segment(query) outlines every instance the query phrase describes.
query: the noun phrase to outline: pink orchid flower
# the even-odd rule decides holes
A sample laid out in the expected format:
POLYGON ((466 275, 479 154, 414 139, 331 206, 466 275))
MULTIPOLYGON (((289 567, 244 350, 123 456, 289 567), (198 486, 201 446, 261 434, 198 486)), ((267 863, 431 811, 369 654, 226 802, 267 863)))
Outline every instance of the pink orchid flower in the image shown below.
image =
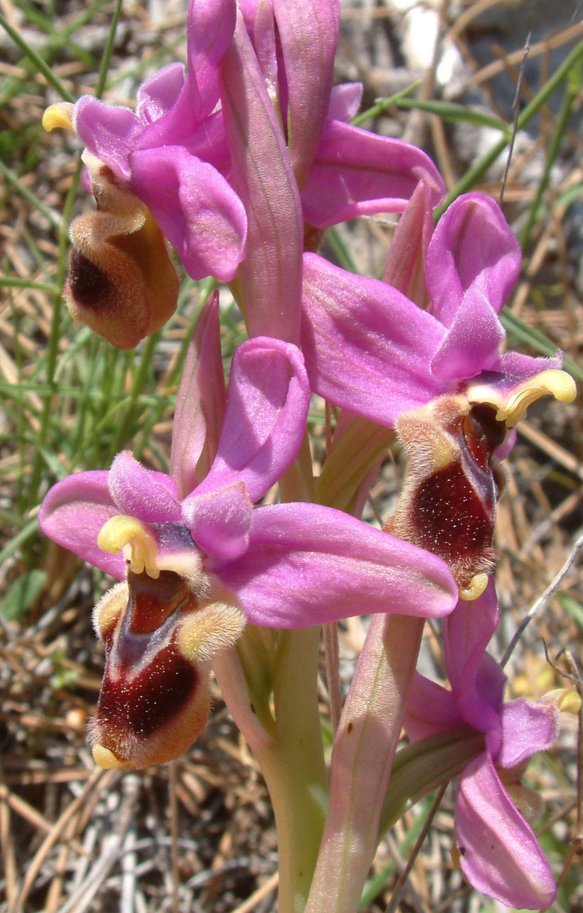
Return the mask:
MULTIPOLYGON (((407 223, 408 236, 421 243, 426 291, 418 293, 429 301, 426 310, 388 283, 351 274, 310 253, 304 256, 302 344, 312 388, 335 405, 381 425, 396 429, 409 459, 408 473, 397 510, 387 527, 400 536, 440 555, 449 563, 463 598, 474 599, 482 593, 494 564, 493 536, 496 504, 502 481, 497 461, 507 454, 513 442, 512 430, 532 402, 547 393, 569 403, 576 394, 574 379, 559 369, 560 361, 499 352, 505 335, 498 314, 518 277, 521 251, 496 202, 475 192, 453 202, 431 235, 427 230, 427 207, 418 210, 416 234, 407 223)), ((413 281, 419 252, 414 243, 400 270, 405 287, 413 281)))
POLYGON ((531 909, 545 909, 552 904, 556 891, 552 872, 530 825, 516 805, 524 791, 520 779, 529 758, 537 752, 549 748, 557 738, 558 712, 551 702, 534 704, 522 699, 504 702, 503 695, 505 678, 499 666, 484 650, 498 624, 499 612, 493 582, 473 606, 461 601, 444 623, 444 643, 446 670, 451 684, 451 691, 417 674, 409 695, 404 726, 412 741, 467 727, 484 734, 484 752, 468 764, 460 777, 455 814, 455 833, 462 871, 472 886, 508 906, 531 909))
POLYGON ((501 418, 512 407, 517 421, 532 400, 519 392, 539 375, 542 383, 564 382, 571 392, 572 386, 564 374, 552 370, 560 366, 560 359, 535 358, 511 352, 500 354, 506 334, 498 315, 518 279, 521 262, 520 248, 497 203, 482 193, 469 193, 455 200, 434 229, 426 251, 424 275, 429 302, 426 310, 390 284, 351 274, 310 253, 304 256, 302 345, 313 390, 333 403, 376 422, 393 427, 398 416, 444 394, 466 392, 473 402, 488 402, 497 407, 501 418))
MULTIPOLYGON (((435 556, 335 510, 314 504, 294 503, 253 508, 293 461, 304 435, 310 392, 301 354, 293 344, 261 337, 246 341, 234 355, 225 407, 216 391, 221 359, 216 302, 205 311, 181 388, 173 437, 171 475, 146 469, 128 452, 119 453, 109 471, 80 472, 57 483, 45 496, 40 515, 41 528, 53 540, 124 583, 101 601, 96 610, 96 626, 106 645, 106 674, 94 729, 99 763, 114 763, 114 758, 138 766, 179 754, 193 726, 175 725, 176 741, 168 737, 168 708, 174 689, 170 673, 177 666, 176 687, 187 696, 191 692, 180 683, 191 669, 192 706, 200 691, 200 666, 238 638, 244 621, 281 628, 310 626, 365 611, 440 617, 452 609, 456 599, 456 587, 446 564, 435 556), (147 704, 149 724, 144 734, 143 711, 147 704), (148 684, 150 697, 146 703, 140 698, 148 684), (163 664, 156 662, 160 651, 165 651, 163 664), (224 420, 219 424, 216 416, 224 409, 224 420), (158 717, 152 703, 163 709, 158 717)), ((198 729, 206 714, 197 709, 198 729)))

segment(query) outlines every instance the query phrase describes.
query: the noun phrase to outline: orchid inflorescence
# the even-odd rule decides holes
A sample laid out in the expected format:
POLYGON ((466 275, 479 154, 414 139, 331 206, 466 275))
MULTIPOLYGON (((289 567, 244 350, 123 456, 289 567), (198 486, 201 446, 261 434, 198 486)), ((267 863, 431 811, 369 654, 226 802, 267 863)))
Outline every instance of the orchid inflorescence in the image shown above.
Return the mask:
MULTIPOLYGON (((514 428, 532 402, 546 394, 568 403, 576 392, 560 361, 504 352, 505 334, 499 315, 519 278, 521 250, 496 201, 477 191, 456 198, 435 225, 434 211, 445 195, 442 177, 425 153, 404 142, 370 133, 349 124, 361 100, 358 84, 331 87, 339 24, 339 0, 189 0, 187 62, 165 67, 140 86, 136 108, 112 107, 88 96, 47 109, 44 126, 73 128, 85 148, 86 182, 97 208, 71 223, 72 255, 64 294, 72 314, 118 348, 131 348, 161 327, 175 311, 179 285, 174 256, 194 280, 208 276, 229 284, 250 336, 235 352, 226 388, 219 339, 219 292, 208 296, 192 338, 177 401, 168 474, 141 466, 129 450, 118 453, 109 469, 76 473, 55 484, 43 500, 39 521, 45 535, 119 581, 95 606, 94 627, 105 648, 105 672, 90 735, 95 762, 102 767, 138 768, 171 760, 185 751, 207 723, 209 674, 213 667, 233 716, 257 756, 273 799, 281 850, 280 909, 353 913, 376 848, 395 750, 403 724, 416 750, 427 749, 448 735, 450 765, 440 773, 442 783, 459 774, 455 835, 458 862, 469 883, 503 903, 542 910, 556 893, 551 869, 513 792, 529 755, 553 744, 559 720, 556 702, 504 701, 504 674, 485 651, 500 618, 493 581, 496 505, 504 483, 501 462, 514 446, 514 428), (357 614, 373 615, 336 732, 328 787, 317 710, 318 626, 357 614), (348 273, 316 252, 326 229, 359 215, 400 213, 381 280, 348 273), (359 518, 385 449, 397 439, 408 461, 398 505, 379 530, 359 518), (314 393, 334 406, 336 420, 322 474, 314 480, 307 436, 308 409, 314 393), (414 672, 425 618, 441 619, 449 691, 414 672), (261 500, 278 483, 279 501, 267 505, 261 500)), ((403 775, 403 801, 416 793, 403 775)))

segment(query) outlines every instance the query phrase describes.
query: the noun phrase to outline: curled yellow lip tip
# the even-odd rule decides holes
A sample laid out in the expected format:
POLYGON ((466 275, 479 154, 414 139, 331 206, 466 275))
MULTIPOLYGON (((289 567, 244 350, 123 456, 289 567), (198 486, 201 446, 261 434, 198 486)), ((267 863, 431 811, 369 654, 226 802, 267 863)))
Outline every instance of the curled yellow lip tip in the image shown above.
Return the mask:
POLYGON ((112 751, 99 744, 95 744, 92 749, 92 753, 95 764, 102 769, 125 769, 128 765, 124 762, 119 760, 112 751))
POLYGON ((150 577, 157 579, 160 573, 157 563, 157 549, 155 540, 149 531, 140 521, 133 517, 124 515, 117 515, 109 519, 100 530, 97 539, 98 547, 109 553, 115 553, 124 550, 125 557, 129 560, 131 569, 135 573, 141 573, 145 570, 150 577))
POLYGON ((459 596, 462 601, 473 601, 483 594, 488 584, 488 575, 485 573, 479 573, 473 576, 468 585, 459 589, 459 596))
POLYGON ((564 371, 557 369, 549 369, 526 382, 508 398, 506 404, 499 408, 496 416, 497 420, 505 422, 508 427, 514 427, 524 416, 529 406, 545 395, 551 395, 557 400, 567 403, 572 402, 576 396, 576 387, 574 379, 564 371))
POLYGON ((559 401, 569 403, 575 399, 577 391, 574 379, 566 372, 560 369, 548 369, 525 381, 509 394, 505 395, 498 391, 485 385, 477 385, 470 388, 469 392, 471 401, 493 406, 497 410, 495 418, 500 422, 504 422, 507 428, 512 428, 516 426, 526 413, 529 406, 545 395, 550 395, 559 401))
POLYGON ((44 111, 41 122, 43 128, 46 132, 50 132, 55 129, 66 129, 70 130, 74 129, 72 123, 73 107, 72 103, 63 102, 51 105, 44 111))

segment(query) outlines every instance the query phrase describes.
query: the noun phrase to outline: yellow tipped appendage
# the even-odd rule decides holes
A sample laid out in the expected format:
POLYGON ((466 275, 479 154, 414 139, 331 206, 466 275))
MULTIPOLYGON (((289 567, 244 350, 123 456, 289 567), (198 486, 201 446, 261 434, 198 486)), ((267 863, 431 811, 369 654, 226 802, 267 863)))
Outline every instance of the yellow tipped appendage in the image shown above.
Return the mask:
POLYGON ((468 585, 459 589, 459 596, 462 601, 473 601, 483 594, 487 586, 489 578, 486 573, 478 573, 471 579, 468 585))
POLYGON ((574 687, 572 686, 565 688, 560 688, 546 693, 542 698, 543 702, 550 702, 554 704, 561 713, 570 713, 577 716, 581 710, 581 697, 574 687))
POLYGON ((503 394, 486 386, 476 386, 470 388, 469 393, 471 401, 491 405, 497 409, 495 419, 500 422, 504 422, 507 428, 514 428, 524 416, 529 406, 545 395, 550 395, 561 402, 570 403, 576 398, 576 385, 572 377, 565 371, 558 369, 548 369, 524 382, 504 398, 503 394))
POLYGON ((43 128, 46 132, 50 132, 55 129, 63 129, 72 130, 74 129, 72 121, 73 111, 74 106, 70 103, 64 102, 51 105, 44 111, 41 122, 43 128))
POLYGON ((109 519, 100 530, 97 540, 98 547, 111 554, 123 551, 132 572, 137 574, 145 572, 154 579, 158 579, 160 572, 157 561, 157 547, 155 539, 145 525, 132 516, 118 515, 109 519))
POLYGON ((102 769, 127 769, 129 765, 117 758, 113 752, 101 745, 97 744, 92 747, 92 753, 95 764, 102 769))

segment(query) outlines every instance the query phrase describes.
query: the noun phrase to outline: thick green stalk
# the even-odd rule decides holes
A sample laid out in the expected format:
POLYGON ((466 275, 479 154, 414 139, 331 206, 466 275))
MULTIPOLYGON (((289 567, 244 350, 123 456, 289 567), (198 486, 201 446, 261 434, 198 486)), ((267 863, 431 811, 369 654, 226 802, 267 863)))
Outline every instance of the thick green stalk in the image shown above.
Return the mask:
POLYGON ((320 722, 317 710, 317 674, 319 654, 319 630, 309 629, 297 631, 283 632, 279 635, 278 653, 274 685, 276 737, 273 743, 260 752, 258 759, 270 793, 276 821, 279 850, 279 913, 302 913, 306 904, 320 846, 327 803, 327 780, 322 748, 320 722))

